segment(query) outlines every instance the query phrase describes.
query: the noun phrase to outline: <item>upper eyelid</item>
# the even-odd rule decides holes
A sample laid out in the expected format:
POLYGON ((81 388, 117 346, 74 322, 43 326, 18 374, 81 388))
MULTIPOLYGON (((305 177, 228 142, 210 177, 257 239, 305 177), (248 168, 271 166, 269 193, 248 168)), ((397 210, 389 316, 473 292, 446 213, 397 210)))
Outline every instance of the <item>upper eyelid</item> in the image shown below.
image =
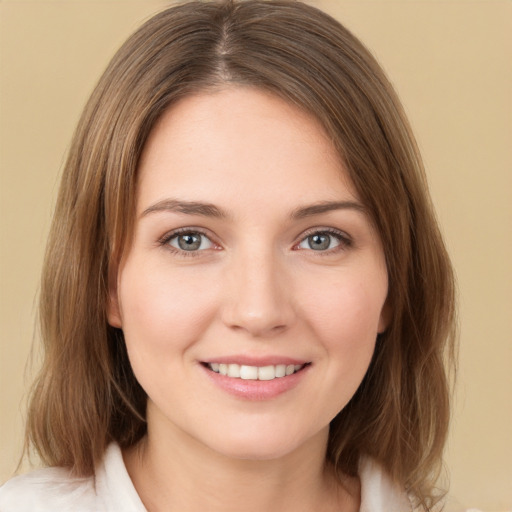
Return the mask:
POLYGON ((215 241, 212 236, 208 235, 204 229, 198 228, 192 228, 186 227, 184 228, 179 228, 169 231, 157 240, 158 247, 163 248, 181 258, 201 257, 202 253, 214 250, 218 250, 219 246, 218 242, 215 241), (173 246, 170 242, 172 240, 176 237, 188 233, 198 234, 208 239, 213 246, 205 249, 188 251, 173 246))
POLYGON ((202 235, 209 239, 212 243, 216 243, 213 236, 208 231, 203 228, 193 227, 185 227, 183 228, 177 228, 169 231, 159 238, 158 241, 160 243, 165 243, 177 236, 182 234, 193 233, 197 233, 202 235))
POLYGON ((312 233, 327 233, 342 234, 347 236, 348 238, 349 234, 344 231, 340 229, 332 227, 322 226, 314 226, 316 227, 309 228, 303 231, 301 236, 307 236, 312 233))
POLYGON ((316 229, 314 228, 313 230, 303 233, 299 241, 294 244, 293 250, 302 251, 313 254, 317 257, 324 256, 332 256, 338 254, 351 248, 353 248, 353 239, 344 231, 332 228, 324 228, 316 229), (301 248, 300 245, 311 236, 317 234, 326 234, 337 239, 338 243, 335 247, 324 250, 315 250, 311 248, 301 248))
POLYGON ((345 231, 336 228, 328 227, 315 227, 307 230, 303 232, 300 236, 299 241, 302 241, 306 238, 314 234, 319 233, 324 233, 335 236, 338 236, 347 240, 352 241, 352 237, 345 231))
MULTIPOLYGON (((161 244, 165 244, 175 237, 181 234, 192 233, 197 233, 206 237, 215 245, 222 245, 218 240, 218 238, 207 229, 193 226, 188 226, 174 229, 166 233, 157 240, 161 244)), ((293 248, 310 236, 317 233, 325 233, 333 236, 337 236, 342 240, 349 242, 352 242, 352 237, 345 231, 336 228, 324 226, 315 226, 302 231, 293 244, 293 248)))

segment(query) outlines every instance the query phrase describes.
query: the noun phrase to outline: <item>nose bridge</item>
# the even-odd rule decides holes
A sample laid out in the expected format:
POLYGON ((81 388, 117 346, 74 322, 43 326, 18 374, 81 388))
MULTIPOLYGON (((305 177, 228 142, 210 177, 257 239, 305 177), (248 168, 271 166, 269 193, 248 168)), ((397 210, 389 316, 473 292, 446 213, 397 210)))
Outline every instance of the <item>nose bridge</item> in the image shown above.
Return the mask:
POLYGON ((251 245, 233 253, 228 272, 228 286, 224 311, 224 321, 231 328, 244 330, 254 336, 267 336, 285 329, 293 322, 293 309, 290 300, 290 287, 282 263, 275 253, 272 247, 255 244, 251 245))

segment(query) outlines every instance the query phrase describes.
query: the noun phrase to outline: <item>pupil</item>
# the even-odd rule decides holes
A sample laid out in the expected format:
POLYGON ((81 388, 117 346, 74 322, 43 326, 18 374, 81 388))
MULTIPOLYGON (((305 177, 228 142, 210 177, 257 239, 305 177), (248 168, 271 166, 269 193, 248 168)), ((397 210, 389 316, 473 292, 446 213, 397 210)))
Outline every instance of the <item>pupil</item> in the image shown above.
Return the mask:
POLYGON ((330 242, 329 235, 324 235, 316 234, 309 237, 309 244, 311 249, 317 250, 321 250, 328 249, 330 242))
POLYGON ((193 234, 186 234, 188 235, 183 235, 178 238, 178 243, 181 249, 188 251, 199 249, 201 242, 200 236, 193 234))

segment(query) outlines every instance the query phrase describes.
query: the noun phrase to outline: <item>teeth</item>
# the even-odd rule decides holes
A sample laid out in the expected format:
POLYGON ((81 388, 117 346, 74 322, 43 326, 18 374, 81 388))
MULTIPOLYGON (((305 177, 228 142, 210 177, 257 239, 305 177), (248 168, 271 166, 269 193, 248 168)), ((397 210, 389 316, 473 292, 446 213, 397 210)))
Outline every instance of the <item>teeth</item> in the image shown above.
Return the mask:
POLYGON ((273 380, 275 377, 275 366, 266 366, 264 367, 259 367, 258 370, 258 380, 273 380))
POLYGON ((275 370, 275 377, 280 378, 280 377, 284 377, 286 374, 286 365, 276 365, 275 370))
POLYGON ((236 378, 240 378, 241 376, 241 367, 237 364, 229 364, 228 367, 227 375, 230 377, 236 378))
POLYGON ((258 369, 257 367, 242 365, 240 368, 240 378, 246 380, 254 380, 258 379, 258 369))
POLYGON ((213 363, 208 363, 208 367, 213 371, 232 378, 240 378, 244 380, 264 380, 266 381, 291 375, 305 366, 306 365, 286 365, 282 364, 278 365, 271 365, 260 367, 235 364, 213 363))

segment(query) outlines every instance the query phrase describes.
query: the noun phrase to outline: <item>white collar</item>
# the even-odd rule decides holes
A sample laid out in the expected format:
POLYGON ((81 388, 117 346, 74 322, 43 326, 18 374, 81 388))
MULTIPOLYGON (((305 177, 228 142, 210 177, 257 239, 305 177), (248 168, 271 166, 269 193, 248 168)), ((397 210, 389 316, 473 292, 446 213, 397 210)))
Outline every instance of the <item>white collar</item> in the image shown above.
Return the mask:
POLYGON ((412 505, 405 491, 392 480, 377 462, 370 458, 366 457, 362 457, 359 466, 359 476, 361 483, 361 505, 360 512, 413 512, 412 505))

